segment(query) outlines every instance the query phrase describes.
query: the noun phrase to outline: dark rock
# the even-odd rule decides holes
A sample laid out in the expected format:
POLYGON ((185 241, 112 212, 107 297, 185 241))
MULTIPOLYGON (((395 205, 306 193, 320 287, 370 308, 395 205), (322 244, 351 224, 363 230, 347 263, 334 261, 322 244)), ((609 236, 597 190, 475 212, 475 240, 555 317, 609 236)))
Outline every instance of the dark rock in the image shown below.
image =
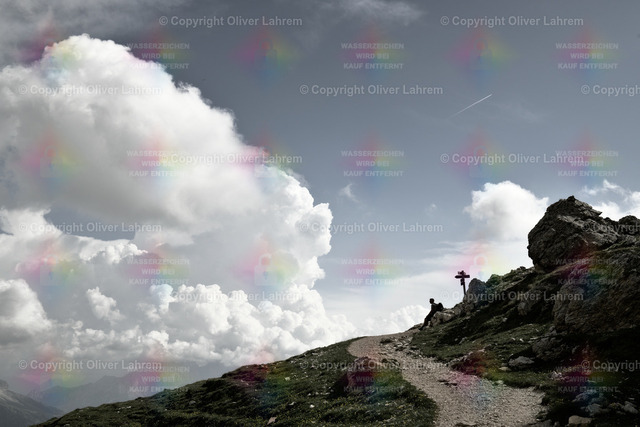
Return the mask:
POLYGON ((568 426, 570 427, 579 426, 588 426, 592 424, 592 419, 590 418, 582 417, 575 415, 574 415, 569 418, 568 422, 568 426))
POLYGON ((592 403, 586 407, 586 411, 592 416, 596 416, 602 414, 603 412, 601 405, 594 403, 592 403))
POLYGON ((592 334, 640 326, 640 312, 635 304, 640 298, 639 274, 640 264, 640 220, 632 216, 624 217, 618 222, 600 216, 600 212, 572 196, 550 205, 544 216, 529 233, 529 254, 540 277, 527 291, 526 296, 517 307, 519 315, 552 310, 553 322, 559 332, 592 334))
POLYGON ((554 324, 559 331, 575 332, 591 334, 631 328, 640 325, 640 312, 637 308, 637 303, 640 299, 639 275, 640 257, 640 247, 636 246, 623 250, 601 251, 588 262, 580 262, 572 265, 566 281, 555 296, 555 303, 553 307, 554 324))
POLYGON ((560 266, 581 258, 587 257, 595 251, 603 249, 612 245, 618 240, 619 236, 614 220, 600 218, 600 212, 595 210, 589 205, 576 199, 572 196, 567 199, 563 199, 549 206, 544 216, 529 233, 528 238, 529 242, 528 249, 529 257, 533 260, 534 266, 542 271, 550 272, 560 266))
POLYGON ((445 311, 438 312, 434 314, 431 321, 433 326, 435 326, 439 324, 448 322, 456 316, 455 312, 452 310, 443 310, 445 311))
POLYGON ((546 361, 557 360, 571 352, 569 348, 565 343, 564 345, 562 338, 558 336, 546 336, 532 343, 532 349, 537 358, 546 361))
POLYGON ((514 369, 524 369, 529 367, 535 363, 531 358, 521 356, 511 360, 508 363, 509 367, 510 367, 514 369))
POLYGON ((631 402, 627 401, 626 401, 624 406, 622 409, 626 412, 630 413, 631 414, 638 414, 638 411, 636 407, 631 402))
POLYGON ((474 277, 469 284, 466 297, 474 297, 475 300, 483 300, 485 295, 486 295, 487 289, 486 283, 474 277))
POLYGON ((459 307, 454 307, 453 312, 470 313, 479 307, 488 303, 487 291, 487 287, 486 283, 474 277, 469 284, 469 287, 458 310, 455 310, 459 307))

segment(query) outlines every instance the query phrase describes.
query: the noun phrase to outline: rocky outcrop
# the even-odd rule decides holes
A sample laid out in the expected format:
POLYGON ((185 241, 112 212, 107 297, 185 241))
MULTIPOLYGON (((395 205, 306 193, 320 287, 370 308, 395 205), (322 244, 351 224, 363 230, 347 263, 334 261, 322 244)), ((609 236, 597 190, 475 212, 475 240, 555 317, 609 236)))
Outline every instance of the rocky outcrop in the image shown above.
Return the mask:
MULTIPOLYGON (((505 319, 515 315, 530 321, 547 322, 553 320, 554 331, 561 334, 579 333, 588 335, 640 326, 640 285, 640 220, 630 215, 616 221, 604 217, 589 205, 570 196, 549 206, 544 216, 530 232, 528 250, 535 267, 528 269, 521 267, 502 276, 493 275, 486 283, 474 278, 469 284, 468 290, 462 301, 451 309, 434 317, 434 324, 443 323, 459 316, 473 315, 479 309, 488 306, 492 312, 503 310, 506 314, 505 319), (495 304, 505 307, 496 309, 495 304)), ((536 344, 534 351, 541 360, 551 360, 568 350, 560 344, 562 337, 549 337, 536 344)))
POLYGON ((526 315, 534 308, 539 309, 544 307, 534 301, 543 301, 552 308, 554 323, 558 331, 590 334, 632 327, 640 324, 640 312, 637 308, 637 302, 640 298, 639 274, 640 264, 640 220, 630 215, 617 221, 601 217, 598 211, 571 196, 549 206, 544 216, 529 233, 529 254, 540 277, 527 293, 536 297, 524 298, 517 308, 521 315, 526 315))
POLYGON ((551 271, 560 266, 589 258, 596 252, 609 248, 618 248, 636 245, 640 244, 640 220, 632 216, 626 216, 617 221, 600 217, 601 212, 597 211, 587 204, 572 197, 563 199, 549 206, 544 216, 529 233, 529 255, 536 267, 543 271, 551 271))
POLYGON ((529 233, 528 238, 529 242, 528 249, 529 257, 533 260, 534 266, 542 271, 549 272, 561 266, 589 256, 593 253, 611 246, 618 242, 634 243, 638 230, 634 230, 633 224, 638 220, 632 217, 627 217, 622 225, 628 224, 632 227, 620 227, 618 223, 607 218, 600 218, 601 212, 595 210, 589 205, 576 199, 572 196, 567 199, 563 199, 549 206, 544 216, 529 233), (624 228, 629 228, 630 232, 626 232, 624 228))
MULTIPOLYGON (((491 300, 488 296, 488 288, 486 283, 474 277, 469 284, 468 290, 463 298, 462 302, 459 303, 450 310, 451 316, 446 315, 444 321, 448 321, 452 318, 461 315, 465 315, 470 313, 482 306, 487 304, 491 300)), ((444 323, 440 321, 437 323, 444 323)))
POLYGON ((469 287, 463 300, 463 303, 471 310, 486 304, 488 300, 487 295, 487 287, 486 283, 474 277, 469 284, 469 287))
MULTIPOLYGON (((640 323, 640 220, 630 215, 617 221, 606 218, 587 204, 570 197, 551 205, 529 235, 529 253, 534 265, 529 268, 522 267, 500 276, 494 275, 485 282, 473 279, 462 301, 450 310, 436 315, 434 324, 440 323, 440 318, 453 321, 429 333, 433 335, 426 341, 434 348, 444 345, 457 345, 456 351, 465 355, 449 361, 451 367, 459 371, 489 377, 517 375, 551 370, 550 377, 558 387, 558 395, 549 397, 554 408, 553 425, 596 425, 610 415, 626 420, 638 415, 637 372, 622 367, 614 373, 595 369, 586 375, 583 364, 598 360, 621 361, 634 360, 638 350, 636 339, 640 323)), ((538 425, 552 425, 548 420, 538 425)))

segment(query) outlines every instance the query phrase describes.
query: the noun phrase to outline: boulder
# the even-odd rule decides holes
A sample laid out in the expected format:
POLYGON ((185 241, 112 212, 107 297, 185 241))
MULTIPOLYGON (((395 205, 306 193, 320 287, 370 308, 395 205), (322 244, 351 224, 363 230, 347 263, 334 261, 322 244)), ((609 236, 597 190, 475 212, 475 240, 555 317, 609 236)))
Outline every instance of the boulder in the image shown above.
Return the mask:
POLYGON ((533 351, 538 359, 545 361, 557 360, 557 359, 570 353, 570 349, 563 341, 562 337, 558 336, 545 336, 533 342, 531 346, 533 351))
POLYGON ((590 418, 582 417, 575 415, 574 415, 569 418, 568 422, 568 426, 571 427, 583 426, 587 426, 591 425, 592 421, 592 419, 590 418))
POLYGON ((586 408, 586 411, 592 416, 596 416, 602 414, 603 412, 602 406, 598 404, 594 403, 591 403, 593 404, 589 404, 586 408))
POLYGON ((535 362, 530 358, 522 356, 520 356, 515 359, 510 360, 508 363, 509 367, 513 368, 514 369, 523 369, 528 367, 534 364, 535 362))
POLYGON ((582 402, 590 403, 594 400, 599 397, 599 393, 595 390, 586 390, 586 391, 579 394, 573 399, 573 402, 581 403, 582 402))
POLYGON ((462 301, 460 311, 463 313, 470 313, 479 307, 488 303, 487 288, 486 283, 474 277, 469 284, 467 292, 462 301))
POLYGON ((631 402, 627 401, 626 400, 625 404, 622 409, 626 412, 632 414, 638 414, 638 411, 636 407, 631 402))
POLYGON ((475 303, 482 303, 487 301, 487 288, 486 283, 476 278, 475 278, 470 281, 468 289, 466 294, 465 299, 470 300, 472 299, 475 303))
POLYGON ((589 205, 576 199, 572 196, 567 199, 563 199, 549 206, 544 216, 528 234, 529 243, 528 248, 529 257, 533 260, 534 266, 542 271, 549 272, 563 265, 588 256, 595 251, 603 249, 612 245, 618 240, 619 235, 614 221, 600 217, 601 212, 595 210, 589 205))
POLYGON ((455 317, 456 317, 462 314, 464 309, 462 303, 458 303, 460 304, 456 304, 451 310, 453 313, 455 317))
POLYGON ((435 313, 431 320, 433 326, 443 323, 445 323, 449 321, 455 317, 455 313, 453 310, 447 309, 449 310, 446 310, 435 313))

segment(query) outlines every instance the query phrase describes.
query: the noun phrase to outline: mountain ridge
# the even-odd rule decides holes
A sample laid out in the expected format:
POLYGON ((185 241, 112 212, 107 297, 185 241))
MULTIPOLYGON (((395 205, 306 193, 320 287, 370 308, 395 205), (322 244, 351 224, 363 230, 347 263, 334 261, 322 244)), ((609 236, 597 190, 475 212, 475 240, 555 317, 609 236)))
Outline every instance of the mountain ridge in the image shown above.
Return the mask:
POLYGON ((0 380, 0 419, 4 425, 9 426, 21 427, 46 420, 53 416, 63 415, 63 411, 58 408, 45 405, 27 396, 9 390, 8 385, 5 381, 0 380))

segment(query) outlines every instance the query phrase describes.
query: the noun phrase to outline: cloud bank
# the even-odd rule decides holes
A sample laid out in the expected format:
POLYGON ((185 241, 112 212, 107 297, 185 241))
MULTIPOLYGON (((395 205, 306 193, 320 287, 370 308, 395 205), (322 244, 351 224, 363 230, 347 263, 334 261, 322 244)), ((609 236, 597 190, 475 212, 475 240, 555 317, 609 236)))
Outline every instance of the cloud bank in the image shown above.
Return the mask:
POLYGON ((319 293, 312 289, 316 280, 324 276, 316 260, 330 250, 329 224, 333 218, 327 204, 315 204, 312 196, 295 177, 276 167, 263 149, 245 144, 229 111, 214 107, 195 87, 175 82, 163 69, 134 57, 126 47, 85 36, 73 36, 46 49, 41 60, 27 66, 8 66, 0 74, 0 187, 2 240, 0 344, 29 343, 13 349, 16 355, 43 348, 61 358, 97 357, 119 359, 150 357, 197 364, 218 363, 226 366, 271 361, 344 339, 355 332, 344 316, 327 316, 319 293), (86 219, 80 224, 67 224, 65 233, 44 218, 58 207, 76 210, 86 219), (85 230, 134 229, 135 239, 107 241, 73 232, 82 226, 85 230))

